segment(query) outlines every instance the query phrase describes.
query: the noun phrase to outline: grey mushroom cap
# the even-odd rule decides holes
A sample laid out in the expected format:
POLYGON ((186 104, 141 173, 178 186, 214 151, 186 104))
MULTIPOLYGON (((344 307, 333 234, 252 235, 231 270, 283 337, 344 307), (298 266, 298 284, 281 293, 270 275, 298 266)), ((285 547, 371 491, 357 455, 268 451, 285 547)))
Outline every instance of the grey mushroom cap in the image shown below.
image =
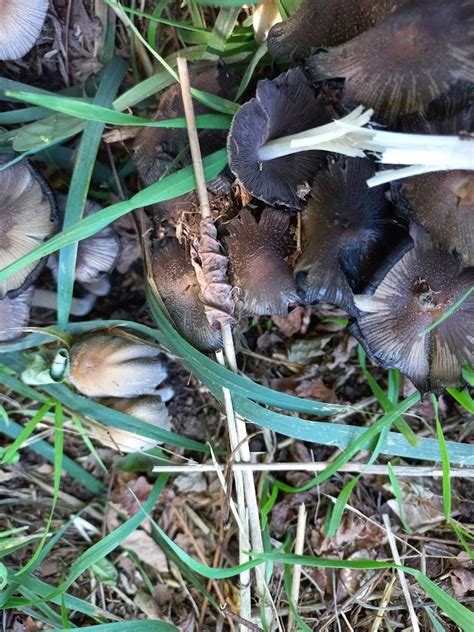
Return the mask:
POLYGON ((452 3, 441 0, 415 0, 404 4, 379 24, 342 45, 317 53, 309 59, 308 66, 313 80, 318 81, 333 78, 345 79, 343 91, 343 101, 349 107, 360 104, 374 109, 376 121, 393 126, 398 124, 401 116, 425 110, 435 100, 462 83, 466 89, 466 101, 474 79, 474 5, 471 0, 458 0, 452 3))
POLYGON ((312 151, 305 151, 265 161, 259 159, 258 151, 267 141, 300 132, 331 122, 335 116, 323 95, 312 87, 301 69, 295 68, 271 80, 258 81, 256 96, 241 107, 234 117, 227 141, 230 169, 250 194, 272 206, 283 205, 293 208, 301 208, 302 200, 298 194, 298 187, 310 183, 325 157, 324 152, 312 151))
POLYGON ((304 57, 318 48, 323 48, 340 45, 350 40, 381 21, 395 9, 408 0, 330 0, 303 0, 295 12, 287 19, 273 26, 269 33, 267 43, 270 54, 274 57, 285 55, 293 57, 304 57))
POLYGON ((385 368, 397 368, 408 377, 421 392, 433 391, 438 393, 445 387, 462 385, 462 368, 464 364, 474 365, 474 335, 472 327, 474 316, 474 295, 470 295, 445 321, 425 335, 421 333, 436 321, 474 285, 474 268, 463 269, 458 258, 442 249, 422 228, 413 225, 411 231, 415 246, 403 255, 378 281, 373 295, 356 295, 354 299, 358 312, 357 323, 360 339, 367 351, 385 368))
POLYGON ((0 342, 4 342, 14 340, 22 336, 22 328, 28 327, 30 311, 34 290, 32 286, 14 298, 7 296, 0 298, 0 342))
POLYGON ((222 348, 220 333, 212 328, 207 318, 203 303, 199 300, 200 288, 189 254, 176 238, 166 238, 152 243, 152 259, 153 279, 163 301, 176 327, 183 337, 200 350, 204 352, 210 352, 222 348))
MULTIPOLYGON (((117 264, 121 254, 121 244, 120 239, 112 226, 108 226, 94 235, 78 242, 75 273, 75 280, 97 297, 107 294, 110 287, 107 277, 114 269, 117 264)), ((93 200, 88 200, 84 212, 84 218, 101 210, 101 206, 93 200)), ((50 257, 49 265, 56 280, 57 279, 58 263, 57 256, 50 257)), ((60 210, 65 209, 67 196, 59 194, 57 198, 60 210)))
POLYGON ((341 158, 336 161, 331 161, 327 170, 321 171, 316 179, 302 217, 302 232, 303 250, 295 268, 296 285, 305 303, 326 302, 333 303, 354 315, 353 292, 361 292, 379 265, 381 259, 403 235, 403 231, 396 225, 382 187, 369 188, 365 182, 375 173, 375 165, 367 159, 355 158, 341 158))
POLYGON ((0 0, 0 60, 14 60, 22 58, 33 47, 39 36, 45 20, 49 4, 49 0, 0 0))
POLYGON ((287 315, 289 304, 299 302, 294 283, 291 269, 285 258, 290 254, 289 226, 290 222, 289 212, 268 208, 263 211, 259 223, 248 209, 243 209, 238 216, 227 225, 229 236, 224 239, 229 255, 231 278, 232 283, 238 291, 243 313, 250 315, 287 315))
MULTIPOLYGON (((51 192, 40 175, 25 162, 21 162, 0 171, 0 270, 33 250, 54 234, 58 227, 56 206, 51 192)), ((46 263, 44 259, 23 267, 0 283, 0 298, 7 295, 11 298, 19 294, 34 282, 46 263)))

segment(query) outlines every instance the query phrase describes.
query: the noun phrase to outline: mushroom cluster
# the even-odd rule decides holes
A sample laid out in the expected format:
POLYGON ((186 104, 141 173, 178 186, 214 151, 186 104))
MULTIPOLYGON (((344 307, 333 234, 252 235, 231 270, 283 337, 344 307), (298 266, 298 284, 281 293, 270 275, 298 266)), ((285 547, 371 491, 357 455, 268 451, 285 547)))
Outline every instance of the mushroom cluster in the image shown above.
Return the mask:
MULTIPOLYGON (((218 248, 228 259, 228 278, 233 288, 235 317, 283 314, 293 305, 329 302, 348 312, 353 333, 373 359, 385 367, 398 367, 423 392, 463 383, 463 366, 474 364, 474 338, 472 334, 474 267, 474 175, 471 166, 460 169, 451 166, 452 154, 443 155, 443 141, 455 140, 469 166, 472 162, 474 60, 474 5, 468 0, 451 3, 424 0, 336 1, 329 3, 305 0, 292 17, 271 27, 267 45, 273 57, 288 55, 301 63, 275 78, 259 80, 254 98, 243 104, 233 119, 227 141, 229 160, 237 194, 215 209, 218 248), (394 164, 412 164, 393 177, 380 163, 383 135, 392 133, 394 164), (438 147, 429 167, 415 161, 425 139, 438 147), (397 149, 413 147, 413 162, 404 163, 397 149), (381 136, 373 137, 379 124, 385 126, 381 136)), ((168 312, 183 336, 205 352, 218 348, 221 339, 206 318, 195 251, 196 231, 182 218, 194 210, 188 199, 187 209, 171 219, 163 242, 163 217, 159 217, 152 253, 154 279, 168 312)))

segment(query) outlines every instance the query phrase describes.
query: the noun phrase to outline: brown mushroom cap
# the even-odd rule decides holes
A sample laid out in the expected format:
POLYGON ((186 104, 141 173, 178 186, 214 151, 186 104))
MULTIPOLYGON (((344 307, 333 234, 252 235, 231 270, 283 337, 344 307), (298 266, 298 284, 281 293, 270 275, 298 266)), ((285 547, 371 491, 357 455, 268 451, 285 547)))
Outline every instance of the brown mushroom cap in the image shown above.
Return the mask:
POLYGON ((462 367, 465 362, 472 366, 474 362, 474 334, 472 326, 474 315, 474 295, 470 295, 448 319, 424 336, 419 335, 447 311, 474 283, 474 268, 462 270, 459 259, 443 250, 423 229, 414 225, 411 232, 415 244, 382 278, 372 296, 358 295, 353 298, 360 313, 357 321, 363 344, 371 355, 385 368, 397 368, 407 375, 420 391, 437 391, 447 386, 458 386, 462 381, 462 367))
POLYGON ((460 82, 472 83, 474 78, 474 5, 471 0, 458 0, 452 3, 441 0, 414 0, 405 4, 379 24, 345 44, 315 55, 308 62, 314 80, 318 81, 329 78, 345 78, 343 96, 347 104, 359 103, 374 109, 378 121, 390 125, 395 125, 401 115, 424 110, 434 99, 447 92, 460 82))
POLYGON ((285 55, 304 57, 316 49, 340 45, 379 23, 407 0, 330 0, 303 0, 296 11, 286 20, 273 26, 268 36, 268 47, 270 54, 274 57, 285 55))
POLYGON ((45 20, 49 4, 49 0, 0 0, 0 60, 13 60, 20 59, 32 48, 39 36, 45 20))
POLYGON ((474 266, 474 173, 469 171, 454 170, 424 174, 404 179, 399 186, 399 190, 406 203, 405 208, 413 219, 427 230, 440 244, 448 252, 456 251, 459 255, 464 266, 474 266))
POLYGON ((26 290, 14 298, 7 296, 0 299, 0 342, 14 340, 22 335, 21 328, 27 327, 29 320, 31 304, 35 288, 31 287, 26 290))
POLYGON ((268 141, 307 130, 331 122, 334 117, 332 110, 323 95, 312 87, 301 69, 295 68, 271 80, 258 81, 256 96, 241 107, 234 117, 228 137, 229 166, 248 192, 270 205, 283 205, 294 208, 301 208, 302 201, 298 194, 298 187, 311 181, 325 159, 322 151, 304 151, 273 159, 262 161, 259 157, 259 149, 268 141))
POLYGON ((156 286, 165 305, 177 328, 180 332, 189 342, 202 351, 209 352, 219 349, 222 345, 220 334, 213 330, 207 319, 203 305, 199 298, 200 288, 192 263, 183 246, 174 238, 167 238, 160 241, 153 242, 152 249, 152 256, 153 276, 156 286))
POLYGON ((81 337, 72 345, 70 357, 70 372, 69 379, 78 391, 89 397, 114 397, 125 398, 157 394, 157 387, 167 376, 167 371, 159 352, 156 347, 120 335, 95 333, 81 337))
MULTIPOLYGON (((139 175, 144 185, 150 185, 159 179, 170 167, 174 160, 178 158, 178 165, 187 164, 189 159, 187 130, 174 128, 142 128, 136 137, 133 148, 134 152, 134 160, 139 175)), ((190 80, 193 88, 228 99, 232 99, 237 89, 236 77, 222 65, 217 65, 210 68, 190 71, 190 80)), ((179 84, 174 84, 164 91, 157 110, 152 119, 156 121, 184 117, 184 110, 181 94, 181 88, 179 84)), ((222 133, 210 130, 200 134, 203 156, 211 153, 224 145, 226 136, 222 133)), ((194 101, 195 115, 201 115, 209 112, 209 108, 200 102, 194 101)))
POLYGON ((290 304, 298 300, 290 267, 285 259, 290 253, 288 231, 290 222, 288 212, 267 208, 263 212, 258 224, 249 209, 243 209, 238 216, 227 225, 229 236, 224 239, 229 255, 232 284, 240 291, 240 298, 243 304, 242 311, 249 315, 286 315, 290 304))
POLYGON ((369 188, 365 182, 375 173, 375 165, 366 159, 354 158, 344 158, 330 162, 328 169, 320 172, 315 180, 307 205, 303 212, 303 250, 295 269, 297 285, 307 303, 323 301, 337 305, 354 314, 353 291, 361 291, 376 268, 382 250, 388 250, 387 232, 397 233, 399 229, 395 225, 382 187, 369 188))
MULTIPOLYGON (((57 218, 56 209, 52 195, 41 178, 27 163, 21 162, 0 171, 0 270, 34 249, 54 234, 57 228, 57 218)), ((44 266, 45 260, 25 266, 0 283, 0 297, 7 295, 13 297, 29 286, 33 282, 44 266)))

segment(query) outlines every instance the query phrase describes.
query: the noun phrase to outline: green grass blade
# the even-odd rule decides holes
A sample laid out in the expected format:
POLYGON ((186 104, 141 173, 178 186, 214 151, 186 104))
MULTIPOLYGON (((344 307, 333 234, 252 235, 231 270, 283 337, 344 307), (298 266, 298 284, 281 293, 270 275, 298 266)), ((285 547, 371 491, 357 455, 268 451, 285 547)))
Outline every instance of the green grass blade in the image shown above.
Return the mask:
POLYGON ((25 426, 18 436, 5 452, 1 460, 2 463, 10 463, 18 451, 22 447, 24 443, 33 433, 36 427, 51 409, 53 404, 51 403, 45 403, 25 426))
POLYGON ((395 472, 391 463, 390 462, 387 464, 387 468, 389 477, 397 504, 399 513, 399 518, 402 525, 407 533, 412 533, 412 530, 406 522, 404 515, 403 502, 403 498, 399 484, 395 472))
POLYGON ((418 334, 420 336, 425 336, 436 328, 444 322, 461 306, 463 302, 469 298, 474 291, 474 286, 472 286, 456 301, 436 320, 428 327, 418 334))
MULTIPOLYGON (((72 174, 63 221, 63 229, 68 229, 82 218, 87 199, 91 177, 104 129, 104 123, 89 120, 85 127, 77 154, 75 167, 72 174)), ((59 327, 64 327, 69 319, 73 293, 77 252, 77 242, 62 249, 59 254, 57 304, 57 314, 59 327)), ((115 58, 104 68, 103 77, 98 89, 94 102, 97 107, 110 105, 123 79, 127 67, 123 60, 115 58)), ((48 101, 53 100, 49 96, 48 101)), ((39 94, 38 98, 42 98, 39 94)))
POLYGON ((214 23, 213 29, 207 45, 207 48, 209 52, 220 54, 224 51, 226 42, 232 34, 234 28, 241 9, 239 5, 237 8, 224 7, 220 10, 214 23))
POLYGON ((449 522, 451 520, 452 506, 452 497, 450 475, 450 462, 445 439, 438 416, 436 414, 436 430, 440 448, 442 468, 443 473, 442 480, 442 484, 443 502, 445 519, 449 522))
MULTIPOLYGON (((186 119, 181 117, 173 119, 154 121, 137 116, 116 111, 107 106, 100 105, 99 99, 101 90, 99 86, 97 98, 93 104, 82 100, 69 97, 36 95, 28 92, 7 92, 8 96, 24 102, 31 103, 76 118, 92 122, 120 126, 134 126, 158 128, 186 128, 186 119)), ((230 127, 231 119, 228 115, 206 114, 196 116, 196 124, 199 129, 221 129, 225 130, 230 127)), ((102 99, 112 105, 112 98, 102 99)), ((105 96, 111 91, 114 96, 115 92, 110 89, 105 92, 105 96)), ((109 73, 105 73, 107 79, 112 78, 109 73)))
MULTIPOLYGON (((179 632, 179 628, 169 623, 157 621, 131 620, 114 623, 93 625, 94 626, 80 626, 86 632, 179 632)), ((70 632, 70 628, 63 628, 56 631, 58 632, 70 632)))

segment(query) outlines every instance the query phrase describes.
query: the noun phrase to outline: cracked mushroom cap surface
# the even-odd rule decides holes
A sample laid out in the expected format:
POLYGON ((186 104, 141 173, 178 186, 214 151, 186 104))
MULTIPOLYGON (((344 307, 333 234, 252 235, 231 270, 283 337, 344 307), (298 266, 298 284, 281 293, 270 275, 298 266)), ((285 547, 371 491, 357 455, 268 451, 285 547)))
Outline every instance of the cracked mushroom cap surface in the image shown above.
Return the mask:
POLYGON ((330 0, 303 0, 295 12, 287 19, 273 26, 268 35, 268 47, 270 54, 274 57, 285 55, 293 57, 304 57, 316 49, 340 45, 372 27, 380 22, 407 0, 330 0))
POLYGON ((233 119, 227 142, 230 167, 234 174, 250 194, 272 206, 283 205, 293 208, 301 208, 302 201, 298 194, 298 187, 311 181, 324 159, 324 153, 316 151, 304 151, 266 161, 259 160, 258 151, 267 141, 300 132, 331 122, 334 117, 332 111, 322 94, 312 87, 301 69, 294 68, 272 80, 262 80, 258 82, 256 96, 241 107, 233 119))
POLYGON ((238 216, 227 225, 229 236, 225 238, 225 244, 229 254, 231 277, 232 284, 239 290, 243 313, 250 315, 286 315, 290 304, 298 301, 291 269, 285 258, 290 254, 290 241, 288 233, 290 221, 289 212, 268 208, 263 211, 258 223, 249 209, 243 209, 238 216))
POLYGON ((381 257, 381 252, 389 249, 387 233, 391 232, 393 238, 399 231, 394 222, 382 187, 369 188, 365 182, 375 173, 375 165, 366 159, 354 158, 343 158, 330 162, 327 170, 321 171, 315 180, 309 199, 302 216, 302 232, 303 250, 295 268, 297 286, 307 304, 322 301, 332 303, 354 315, 353 291, 361 291, 372 275, 381 257))
POLYGON ((7 296, 0 298, 0 343, 17 339, 23 335, 21 329, 28 326, 29 321, 31 304, 34 292, 34 288, 30 287, 14 298, 7 296))
POLYGON ((363 344, 368 352, 385 368, 397 368, 408 377, 421 392, 433 391, 438 393, 443 387, 458 386, 462 383, 462 368, 465 363, 472 366, 474 362, 474 297, 472 293, 449 318, 424 336, 420 334, 437 320, 474 285, 474 268, 462 269, 459 259, 445 251, 421 228, 413 225, 411 231, 415 246, 403 255, 380 279, 373 295, 355 295, 354 300, 359 313, 357 323, 363 344))
POLYGON ((467 100, 474 80, 474 5, 471 0, 458 0, 452 3, 441 0, 414 0, 405 4, 376 26, 344 44, 313 56, 308 62, 311 75, 315 81, 333 78, 344 78, 343 100, 348 105, 361 104, 374 109, 376 121, 389 125, 396 125, 400 116, 425 110, 431 102, 464 82, 467 100))
POLYGON ((204 352, 214 351, 222 347, 220 333, 212 328, 206 316, 204 306, 199 297, 201 291, 190 256, 176 238, 169 237, 159 241, 154 241, 152 245, 152 258, 153 278, 162 299, 175 325, 183 337, 194 346, 204 352))
MULTIPOLYGON (((22 162, 0 171, 0 270, 33 250, 54 234, 57 229, 57 213, 52 194, 42 179, 27 163, 22 162)), ((0 282, 0 298, 7 295, 12 298, 20 293, 32 284, 45 265, 46 259, 28 265, 18 270, 5 280, 0 282)))
POLYGON ((33 47, 39 36, 45 20, 49 4, 49 0, 0 0, 0 60, 16 60, 22 58, 33 47))
POLYGON ((108 397, 129 398, 144 395, 153 395, 158 393, 157 387, 167 376, 168 372, 160 352, 155 346, 119 335, 95 333, 80 338, 72 345, 70 356, 70 369, 69 380, 78 391, 89 397, 108 397))

